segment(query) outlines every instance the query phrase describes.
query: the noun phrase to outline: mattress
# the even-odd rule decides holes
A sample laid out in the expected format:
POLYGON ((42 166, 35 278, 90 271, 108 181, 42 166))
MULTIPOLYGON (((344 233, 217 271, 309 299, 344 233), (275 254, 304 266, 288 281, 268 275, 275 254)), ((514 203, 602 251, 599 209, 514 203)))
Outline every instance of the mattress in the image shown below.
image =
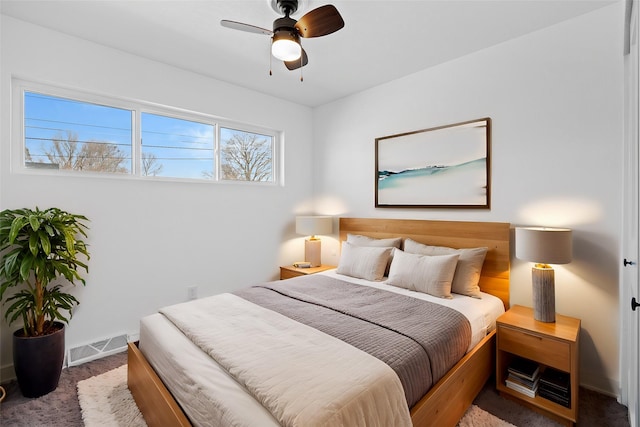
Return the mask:
MULTIPOLYGON (((254 426, 275 426, 279 425, 269 412, 208 355, 186 337, 168 320, 162 314, 155 314, 141 319, 140 332, 140 349, 173 395, 191 421, 195 425, 254 426)), ((469 321, 472 331, 469 349, 473 348, 488 332, 495 328, 495 320, 504 310, 502 302, 498 298, 485 294, 479 299, 456 295, 450 301, 390 286, 379 282, 371 282, 340 275, 331 270, 322 274, 359 285, 374 287, 441 304, 454 309, 463 314, 469 321)))

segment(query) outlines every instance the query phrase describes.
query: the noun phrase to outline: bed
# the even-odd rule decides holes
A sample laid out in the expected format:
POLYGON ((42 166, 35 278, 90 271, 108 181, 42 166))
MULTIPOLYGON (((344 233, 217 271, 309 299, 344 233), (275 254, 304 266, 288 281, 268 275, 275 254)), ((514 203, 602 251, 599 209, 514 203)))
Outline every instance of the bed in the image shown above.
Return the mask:
MULTIPOLYGON (((128 386, 149 425, 192 425, 181 406, 192 405, 186 412, 190 413, 223 411, 215 416, 225 421, 228 411, 237 411, 242 414, 239 418, 261 420, 258 425, 279 425, 261 405, 249 404, 251 398, 233 379, 225 378, 226 372, 210 373, 220 367, 205 367, 198 350, 186 351, 177 346, 182 334, 156 314, 141 321, 141 345, 129 344, 128 386), (219 387, 230 397, 222 409, 216 407, 217 403, 198 402, 182 397, 180 388, 187 384, 186 389, 193 396, 200 385, 191 384, 192 379, 162 373, 174 363, 172 352, 186 355, 186 366, 196 370, 191 376, 201 377, 219 387), (177 404, 174 393, 183 404, 177 404)), ((340 218, 340 240, 347 241, 349 234, 374 239, 386 239, 401 236, 418 244, 456 248, 488 247, 479 280, 480 291, 498 298, 503 308, 508 308, 509 298, 509 223, 432 221, 385 219, 340 218)), ((415 426, 438 425, 455 425, 494 370, 495 331, 485 325, 485 329, 466 350, 462 358, 436 380, 427 393, 412 402, 409 422, 415 426)), ((327 281, 344 278, 335 272, 328 272, 317 280, 327 281)), ((462 298, 452 298, 454 303, 462 298)), ((178 373, 187 369, 179 368, 178 373)))

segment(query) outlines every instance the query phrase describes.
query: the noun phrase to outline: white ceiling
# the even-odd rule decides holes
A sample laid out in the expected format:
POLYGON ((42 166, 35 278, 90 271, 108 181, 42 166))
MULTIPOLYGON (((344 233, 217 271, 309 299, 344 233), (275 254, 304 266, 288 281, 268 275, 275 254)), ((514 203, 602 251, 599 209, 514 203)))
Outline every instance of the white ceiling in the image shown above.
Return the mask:
POLYGON ((219 26, 222 18, 271 29, 273 20, 280 16, 271 8, 271 0, 210 0, 206 1, 110 0, 0 0, 0 11, 4 14, 124 51, 308 106, 320 105, 557 23, 610 4, 617 0, 403 0, 305 0, 295 18, 317 7, 330 3, 336 6, 345 21, 344 29, 327 36, 302 40, 309 57, 309 64, 303 68, 304 82, 300 83, 300 71, 288 71, 278 60, 273 59, 273 75, 269 76, 269 36, 233 30, 219 26))

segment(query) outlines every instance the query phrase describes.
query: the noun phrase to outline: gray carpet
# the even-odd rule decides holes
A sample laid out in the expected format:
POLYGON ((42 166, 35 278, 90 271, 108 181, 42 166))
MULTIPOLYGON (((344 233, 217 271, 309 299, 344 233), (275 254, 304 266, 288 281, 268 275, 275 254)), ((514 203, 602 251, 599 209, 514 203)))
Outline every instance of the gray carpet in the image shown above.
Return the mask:
MULTIPOLYGON (((113 369, 126 363, 126 352, 118 354, 63 370, 58 388, 54 392, 37 399, 23 398, 16 383, 12 382, 4 385, 8 393, 5 401, 0 404, 0 425, 5 426, 46 427, 66 427, 83 425, 76 387, 77 382, 113 369)), ((579 427, 629 427, 626 407, 618 404, 614 398, 580 388, 579 427)), ((491 379, 476 399, 474 403, 481 408, 508 422, 520 427, 534 426, 539 427, 555 427, 560 425, 543 416, 528 410, 516 403, 502 398, 496 392, 491 379)))
MULTIPOLYGON (((580 390, 579 403, 578 426, 583 427, 629 427, 628 412, 626 407, 617 403, 616 399, 581 387, 580 390)), ((527 427, 531 426, 542 427, 559 427, 559 424, 544 416, 529 410, 515 402, 501 397, 495 389, 495 379, 491 378, 475 400, 474 404, 498 417, 519 427, 527 427)))
POLYGON ((80 408, 78 400, 76 386, 77 382, 108 371, 126 363, 126 352, 124 352, 63 370, 58 387, 55 391, 36 399, 31 399, 23 397, 16 382, 12 381, 4 386, 7 392, 6 400, 0 404, 0 426, 49 427, 62 427, 83 426, 80 408))

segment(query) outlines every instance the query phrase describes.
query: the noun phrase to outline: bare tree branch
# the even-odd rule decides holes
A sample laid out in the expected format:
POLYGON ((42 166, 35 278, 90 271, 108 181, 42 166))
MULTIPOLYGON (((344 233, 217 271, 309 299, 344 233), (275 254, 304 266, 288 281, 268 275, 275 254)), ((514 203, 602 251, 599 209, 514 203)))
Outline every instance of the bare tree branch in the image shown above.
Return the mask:
POLYGON ((230 138, 224 141, 221 153, 221 171, 222 179, 229 180, 258 181, 267 181, 271 180, 272 168, 272 153, 270 141, 260 135, 246 132, 237 132, 230 138))
POLYGON ((163 166, 161 163, 158 163, 157 158, 153 153, 142 152, 141 171, 142 176, 156 176, 162 172, 163 166))

